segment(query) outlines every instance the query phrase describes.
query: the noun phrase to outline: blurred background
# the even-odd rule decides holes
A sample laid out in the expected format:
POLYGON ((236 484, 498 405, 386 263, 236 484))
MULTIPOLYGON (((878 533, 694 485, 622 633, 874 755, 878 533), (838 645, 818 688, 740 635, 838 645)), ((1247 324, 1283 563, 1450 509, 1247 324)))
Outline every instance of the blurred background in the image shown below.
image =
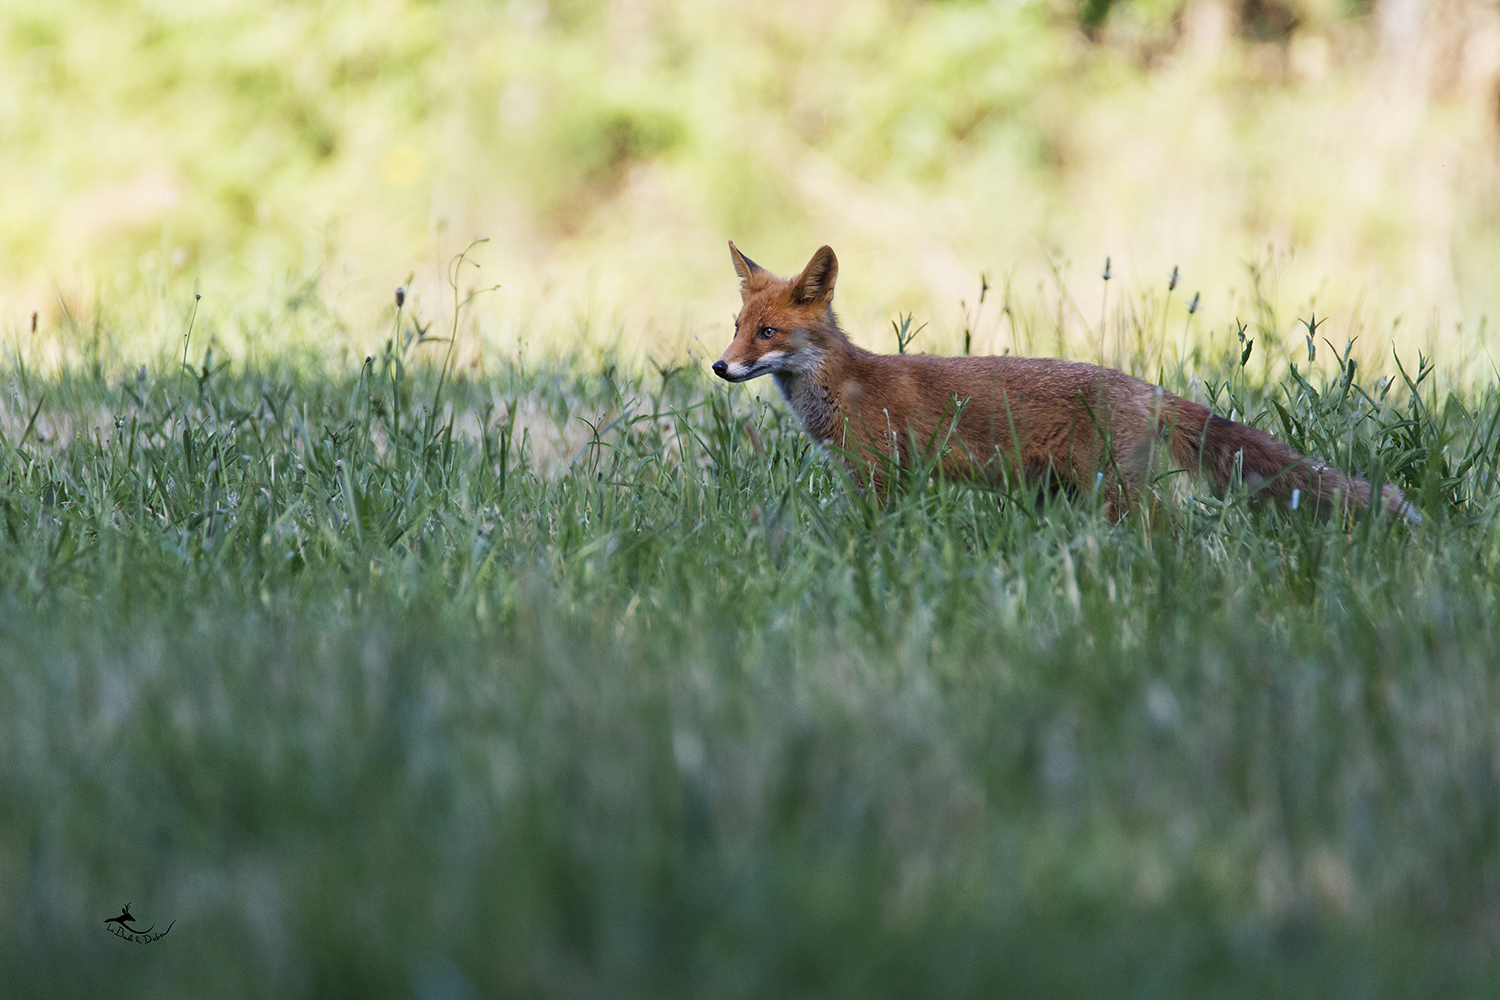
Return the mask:
POLYGON ((1490 0, 872 0, 323 2, 3 0, 0 28, 0 333, 25 338, 35 310, 42 341, 88 325, 123 353, 173 351, 194 291, 202 291, 204 334, 232 355, 281 348, 276 311, 314 300, 326 314, 316 337, 362 355, 390 334, 392 288, 410 282, 420 316, 452 313, 442 265, 476 236, 488 236, 461 284, 502 288, 476 302, 464 351, 575 353, 611 348, 664 361, 717 356, 738 302, 726 239, 772 270, 794 272, 822 242, 841 255, 840 312, 859 343, 892 350, 891 318, 908 310, 931 324, 916 349, 957 351, 967 325, 976 351, 1082 352, 1099 332, 1103 307, 1156 310, 1164 339, 1187 341, 1273 306, 1269 329, 1300 344, 1299 317, 1331 315, 1322 333, 1337 340, 1363 332, 1372 358, 1415 348, 1490 370, 1486 315, 1496 311, 1500 248, 1500 4, 1490 0), (1025 343, 1003 305, 1045 316, 1048 341, 1025 343))

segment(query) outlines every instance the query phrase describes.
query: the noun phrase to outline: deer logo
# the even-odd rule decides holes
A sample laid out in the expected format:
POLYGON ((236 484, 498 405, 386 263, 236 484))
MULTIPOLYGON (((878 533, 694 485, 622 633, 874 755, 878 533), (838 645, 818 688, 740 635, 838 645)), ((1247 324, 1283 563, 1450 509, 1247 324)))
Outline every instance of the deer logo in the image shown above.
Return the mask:
POLYGON ((116 917, 108 918, 105 922, 106 925, 113 923, 118 924, 124 929, 135 930, 129 926, 133 923, 135 919, 130 912, 131 903, 127 902, 124 906, 120 915, 116 917))
POLYGON ((136 919, 130 912, 131 903, 127 902, 118 916, 108 918, 104 922, 109 931, 122 939, 144 944, 152 943, 165 936, 175 924, 175 920, 162 932, 154 932, 155 923, 143 930, 134 927, 136 919))

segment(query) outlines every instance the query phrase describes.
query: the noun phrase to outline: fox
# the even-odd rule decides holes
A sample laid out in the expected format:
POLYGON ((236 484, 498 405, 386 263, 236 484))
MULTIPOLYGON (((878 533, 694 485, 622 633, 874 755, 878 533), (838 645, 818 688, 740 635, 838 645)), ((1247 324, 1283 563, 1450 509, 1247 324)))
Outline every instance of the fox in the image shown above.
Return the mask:
MULTIPOLYGON (((1097 490, 1110 520, 1119 521, 1151 495, 1152 475, 1162 456, 1206 481, 1221 496, 1239 482, 1254 495, 1313 510, 1321 517, 1358 515, 1371 504, 1371 484, 1326 463, 1304 456, 1263 431, 1213 414, 1208 407, 1118 370, 1082 362, 1008 355, 955 357, 920 354, 882 355, 853 344, 832 309, 839 262, 829 245, 817 250, 799 274, 783 279, 755 263, 729 242, 742 300, 731 342, 711 371, 732 384, 771 374, 785 401, 815 442, 836 451, 883 497, 889 492, 893 472, 925 461, 950 479, 1006 487, 1020 483, 1038 488, 1037 499, 1058 492, 1080 497, 1097 490)), ((1380 493, 1384 511, 1418 525, 1422 517, 1397 486, 1387 483, 1380 493)))

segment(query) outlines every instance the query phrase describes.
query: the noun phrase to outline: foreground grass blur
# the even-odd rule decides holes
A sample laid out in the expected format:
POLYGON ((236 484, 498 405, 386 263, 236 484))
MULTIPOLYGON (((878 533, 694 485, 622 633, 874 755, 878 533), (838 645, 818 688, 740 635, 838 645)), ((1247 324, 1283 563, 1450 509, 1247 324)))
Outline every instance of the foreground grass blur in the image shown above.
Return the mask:
POLYGON ((328 374, 275 361, 227 368, 193 350, 191 368, 74 364, 41 376, 13 355, 0 413, 0 907, 14 918, 0 961, 0 992, 17 996, 1026 996, 1493 995, 1500 891, 1497 475, 1500 393, 1448 394, 1427 365, 1370 385, 1326 351, 1299 376, 1259 385, 1236 363, 1196 390, 1326 458, 1399 481, 1426 514, 1419 530, 1369 518, 1345 527, 1255 507, 1242 498, 1183 497, 1169 523, 1108 523, 1095 508, 921 481, 880 512, 813 451, 782 410, 686 369, 501 363, 445 376, 400 337, 366 363, 328 374), (126 901, 173 932, 150 947, 120 943, 101 926, 126 901))

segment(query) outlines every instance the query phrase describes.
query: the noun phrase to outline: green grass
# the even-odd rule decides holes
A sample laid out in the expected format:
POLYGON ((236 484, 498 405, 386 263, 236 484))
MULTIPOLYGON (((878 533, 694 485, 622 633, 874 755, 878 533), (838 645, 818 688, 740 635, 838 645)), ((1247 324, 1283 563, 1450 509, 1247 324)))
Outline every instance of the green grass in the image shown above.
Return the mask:
POLYGON ((1217 402, 1331 459, 1401 482, 1427 515, 1415 530, 1381 517, 1331 525, 1231 498, 1183 499, 1168 523, 1108 522, 1097 507, 918 481, 879 511, 812 448, 781 407, 711 382, 699 368, 630 373, 605 363, 539 368, 497 363, 439 381, 438 369, 391 349, 362 369, 315 376, 288 364, 132 371, 117 359, 38 376, 13 355, 0 405, 0 871, 0 992, 12 996, 612 996, 1327 996, 1494 995, 1500 894, 1500 630, 1496 486, 1500 394, 1441 392, 1431 370, 1368 386, 1325 357, 1311 378, 1257 386, 1237 367, 1216 384, 1217 402), (147 947, 115 940, 102 925, 128 899, 143 923, 177 921, 169 937, 147 947))

